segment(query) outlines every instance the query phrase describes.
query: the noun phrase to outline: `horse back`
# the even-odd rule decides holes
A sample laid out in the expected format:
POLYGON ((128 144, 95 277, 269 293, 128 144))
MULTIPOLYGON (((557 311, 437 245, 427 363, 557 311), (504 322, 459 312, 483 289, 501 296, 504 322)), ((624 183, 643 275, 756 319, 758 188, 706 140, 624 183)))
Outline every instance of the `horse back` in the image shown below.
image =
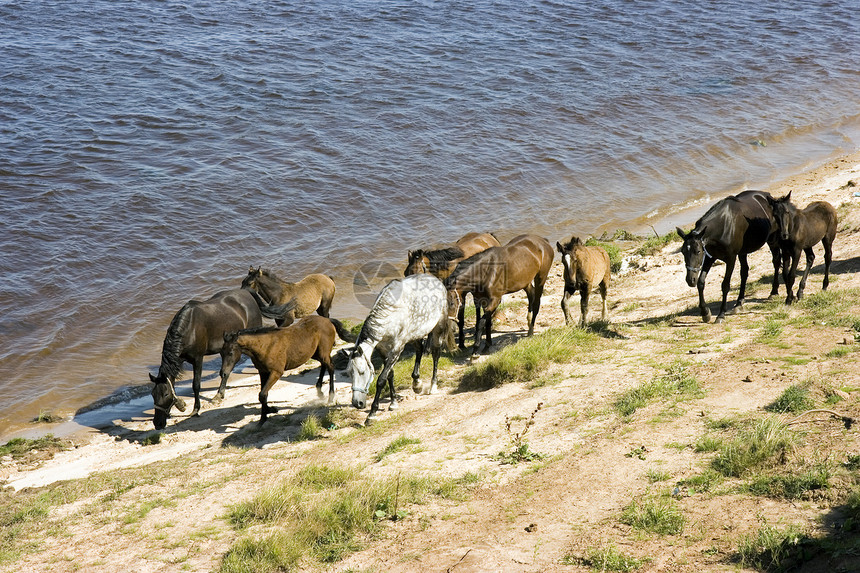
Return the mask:
POLYGON ((185 335, 186 346, 190 352, 206 354, 220 353, 224 342, 224 334, 248 328, 254 328, 262 325, 262 315, 252 295, 243 289, 234 289, 217 293, 205 301, 189 301, 191 315, 185 335))
POLYGON ((798 210, 794 226, 796 235, 794 239, 800 248, 810 247, 825 239, 832 243, 836 235, 838 220, 836 209, 829 203, 825 201, 814 201, 801 210, 798 210))
POLYGON ((609 287, 610 279, 610 258, 608 252, 600 246, 593 245, 591 246, 584 246, 576 250, 579 267, 582 271, 582 280, 592 287, 602 283, 609 287))
POLYGON ((457 247, 461 249, 464 254, 463 259, 470 257, 478 253, 482 252, 491 247, 496 247, 501 246, 495 236, 490 233, 484 233, 470 232, 463 236, 455 243, 457 247))
POLYGON ((289 370, 302 365, 312 358, 320 359, 324 354, 330 355, 336 334, 335 329, 329 319, 318 315, 310 315, 299 320, 287 327, 282 328, 266 327, 240 333, 236 342, 242 352, 250 356, 255 365, 261 366, 270 371, 289 370))
POLYGON ((734 258, 739 254, 747 254, 755 251, 762 247, 776 228, 775 221, 769 201, 771 195, 765 191, 749 190, 719 201, 696 222, 696 229, 706 229, 704 238, 708 252, 715 258, 726 261, 734 258))

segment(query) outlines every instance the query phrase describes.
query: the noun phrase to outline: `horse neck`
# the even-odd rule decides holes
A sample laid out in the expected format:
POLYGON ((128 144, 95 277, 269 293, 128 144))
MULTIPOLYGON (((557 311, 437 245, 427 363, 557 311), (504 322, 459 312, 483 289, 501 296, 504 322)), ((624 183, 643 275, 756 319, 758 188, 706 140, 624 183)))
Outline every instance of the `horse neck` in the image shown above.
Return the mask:
POLYGON ((262 274, 257 279, 257 288, 260 292, 263 295, 269 299, 270 303, 274 303, 281 299, 284 292, 284 282, 274 276, 266 274, 262 274))

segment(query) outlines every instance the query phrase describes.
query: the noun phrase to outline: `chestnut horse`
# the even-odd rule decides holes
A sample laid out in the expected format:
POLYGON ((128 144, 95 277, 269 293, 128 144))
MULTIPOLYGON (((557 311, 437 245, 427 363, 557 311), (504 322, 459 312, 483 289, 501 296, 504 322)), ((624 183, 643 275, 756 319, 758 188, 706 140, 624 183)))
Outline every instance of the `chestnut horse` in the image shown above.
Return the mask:
POLYGON ((276 321, 278 326, 285 326, 291 324, 294 320, 311 314, 315 311, 323 317, 328 317, 331 306, 335 293, 335 284, 331 278, 322 274, 312 274, 295 283, 284 281, 268 270, 250 267, 248 274, 242 282, 240 287, 254 290, 272 304, 283 304, 292 299, 296 298, 296 307, 292 316, 276 321))
POLYGON ((448 291, 449 317, 453 318, 459 310, 466 293, 472 293, 477 305, 484 309, 484 314, 476 324, 475 341, 472 352, 473 359, 478 353, 482 335, 486 333, 485 351, 492 345, 491 333, 493 316, 504 294, 525 290, 528 300, 528 336, 533 334, 542 294, 554 257, 554 252, 550 243, 542 237, 526 234, 515 237, 504 246, 492 247, 461 262, 444 282, 448 291))
POLYGON ((561 255, 564 271, 565 288, 561 301, 561 305, 567 326, 572 323, 567 300, 579 289, 581 298, 581 327, 585 329, 589 297, 592 291, 598 288, 602 298, 602 311, 601 320, 606 320, 607 312, 607 292, 610 282, 610 259, 606 250, 599 246, 585 246, 578 237, 573 236, 565 246, 557 242, 557 249, 561 255))
POLYGON ((837 214, 835 209, 830 203, 823 201, 814 201, 801 210, 790 202, 790 191, 786 196, 772 200, 771 204, 779 229, 779 238, 783 262, 783 276, 787 291, 786 305, 791 304, 795 299, 793 288, 801 251, 806 253, 806 267, 799 283, 796 296, 797 301, 802 298, 808 276, 815 258, 813 247, 821 241, 824 248, 824 276, 822 290, 826 290, 829 284, 829 274, 832 258, 832 246, 837 230, 837 214))
POLYGON ((319 399, 323 398, 322 384, 325 372, 329 373, 329 404, 335 402, 334 371, 331 359, 331 352, 336 335, 349 342, 356 340, 336 319, 314 315, 309 315, 284 328, 270 327, 243 330, 224 335, 224 346, 231 355, 238 358, 242 353, 250 357, 259 374, 261 383, 259 398, 261 405, 261 413, 260 426, 266 421, 268 414, 278 412, 277 408, 268 405, 267 398, 270 390, 286 371, 300 366, 312 358, 318 360, 321 364, 319 378, 316 386, 319 399))
MULTIPOLYGON (((421 273, 427 273, 432 274, 440 279, 445 280, 461 261, 483 251, 487 248, 501 246, 494 234, 471 232, 458 239, 454 245, 444 248, 432 250, 426 250, 420 249, 408 252, 408 264, 403 276, 421 273)), ((465 320, 464 315, 465 304, 460 306, 458 313, 459 332, 458 341, 460 349, 465 349, 465 336, 464 332, 465 320)), ((480 319, 480 307, 476 303, 476 321, 480 319)))
POLYGON ((181 370, 184 361, 191 363, 193 368, 192 388, 194 395, 194 407, 191 416, 199 415, 200 405, 200 386, 204 356, 220 353, 222 361, 220 373, 221 381, 216 400, 224 397, 227 378, 235 362, 228 349, 224 348, 224 334, 246 328, 262 326, 262 316, 277 320, 282 319, 293 311, 294 302, 279 306, 268 306, 255 292, 244 289, 235 289, 217 293, 205 301, 190 300, 175 314, 169 326, 163 344, 161 362, 157 376, 149 375, 154 386, 151 392, 155 410, 153 420, 155 428, 160 430, 165 427, 171 409, 175 404, 181 412, 186 410, 185 402, 175 394, 174 383, 181 370))
POLYGON ((771 207, 772 196, 768 192, 749 190, 723 199, 714 204, 696 223, 694 229, 687 234, 677 227, 677 232, 684 242, 681 248, 687 270, 686 281, 689 287, 698 286, 699 306, 703 322, 710 322, 711 314, 704 300, 704 289, 707 275, 716 259, 723 260, 726 265, 725 274, 722 284, 722 302, 715 322, 722 322, 726 313, 727 297, 736 260, 740 259, 740 274, 741 280, 738 299, 730 314, 735 312, 743 306, 749 267, 746 255, 757 250, 767 243, 771 251, 774 270, 771 297, 778 293, 778 275, 780 260, 780 248, 777 238, 777 225, 771 207))

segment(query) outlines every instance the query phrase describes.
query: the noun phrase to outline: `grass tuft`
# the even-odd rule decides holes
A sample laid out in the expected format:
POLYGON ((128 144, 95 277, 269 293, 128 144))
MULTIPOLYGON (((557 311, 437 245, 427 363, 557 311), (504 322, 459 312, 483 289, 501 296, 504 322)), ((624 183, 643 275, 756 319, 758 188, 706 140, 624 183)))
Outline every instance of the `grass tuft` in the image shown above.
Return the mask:
POLYGON ((599 339, 598 335, 589 331, 576 328, 554 328, 534 335, 502 349, 467 369, 459 385, 459 390, 487 390, 506 383, 527 381, 537 376, 540 372, 551 364, 568 362, 578 355, 590 352, 597 346, 599 339))
POLYGON ((678 505, 673 499, 663 496, 649 496, 636 500, 624 508, 621 518, 622 523, 629 525, 635 529, 662 535, 677 535, 683 531, 685 520, 678 505))
POLYGON ((781 571, 786 563, 794 560, 794 556, 802 552, 801 544, 807 538, 797 526, 792 525, 782 529, 767 525, 763 525, 756 533, 743 536, 740 542, 738 550, 739 559, 742 566, 767 571, 781 571))
POLYGON ((814 408, 814 403, 810 394, 810 390, 808 385, 792 385, 785 389, 781 395, 772 403, 767 405, 764 409, 769 412, 776 413, 799 413, 814 408))
POLYGON ((723 475, 729 477, 742 477, 752 470, 772 463, 776 457, 779 463, 783 463, 787 451, 793 447, 797 438, 779 418, 771 417, 760 421, 752 428, 742 432, 734 439, 724 445, 711 462, 712 467, 723 475))
POLYGON ((410 445, 419 444, 420 440, 416 438, 410 438, 404 435, 402 435, 396 438, 377 455, 376 459, 377 463, 387 456, 401 451, 410 445))
POLYGON ((676 361, 664 368, 665 372, 649 381, 624 392, 614 401, 613 406, 618 413, 625 417, 629 417, 639 409, 658 399, 667 399, 674 396, 683 397, 701 397, 703 393, 701 387, 693 374, 689 372, 688 365, 681 361, 676 361))

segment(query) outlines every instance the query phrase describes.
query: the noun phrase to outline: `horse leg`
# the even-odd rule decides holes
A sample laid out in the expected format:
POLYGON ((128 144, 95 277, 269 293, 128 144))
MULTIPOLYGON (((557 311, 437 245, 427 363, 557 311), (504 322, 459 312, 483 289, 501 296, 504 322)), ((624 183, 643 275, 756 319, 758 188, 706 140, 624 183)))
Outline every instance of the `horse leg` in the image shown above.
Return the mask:
MULTIPOLYGON (((465 349, 465 336, 464 332, 465 324, 465 295, 463 298, 463 302, 458 310, 458 325, 459 329, 458 338, 458 345, 460 349, 465 349)), ((476 303, 476 313, 478 306, 476 303)))
POLYGON ((726 262, 725 276, 722 282, 722 299, 718 315, 715 320, 715 323, 719 323, 723 322, 725 316, 727 303, 727 299, 730 288, 732 275, 736 261, 736 257, 731 257, 726 262))
POLYGON ((799 283, 796 297, 798 301, 802 298, 808 276, 813 265, 815 255, 812 247, 807 247, 804 251, 806 255, 806 267, 799 283))
POLYGON ((414 342, 415 350, 416 348, 415 360, 412 375, 412 387, 415 394, 420 394, 422 390, 422 385, 420 379, 420 363, 423 355, 425 343, 423 339, 420 339, 414 342))
POLYGON ((441 332, 431 333, 432 339, 431 348, 431 352, 433 363, 433 367, 430 388, 428 394, 438 394, 437 380, 438 363, 441 351, 442 342, 441 338, 442 334, 441 332))
POLYGON ((482 351, 488 351, 492 344, 490 333, 492 324, 492 318, 494 313, 497 308, 500 301, 498 297, 492 296, 484 302, 484 313, 480 320, 476 323, 476 327, 475 340, 472 351, 471 359, 474 359, 479 353, 479 348, 481 344, 481 339, 484 334, 484 330, 486 330, 486 343, 482 351))
POLYGON ((699 304, 700 312, 703 322, 709 323, 711 318, 711 313, 707 306, 704 296, 704 292, 706 280, 709 271, 713 264, 715 259, 706 256, 703 262, 701 271, 697 280, 697 288, 699 299, 699 304))
POLYGON ((778 240, 775 233, 768 241, 768 245, 771 251, 772 257, 772 262, 774 270, 772 285, 772 289, 768 297, 768 299, 774 296, 778 295, 779 275, 779 269, 781 257, 781 251, 778 240))
POLYGON ((822 290, 826 291, 829 284, 829 273, 832 260, 832 239, 826 236, 825 236, 822 242, 824 248, 825 268, 824 280, 823 281, 822 290))
POLYGON ((279 379, 283 372, 262 370, 258 368, 261 381, 261 390, 258 396, 261 406, 261 418, 258 426, 262 426, 265 422, 269 413, 274 413, 278 412, 278 408, 268 405, 267 400, 268 394, 270 390, 279 379))
POLYGON ((580 325, 582 329, 586 328, 587 322, 587 314, 590 291, 589 285, 585 285, 580 289, 581 297, 581 321, 580 325))
POLYGON ((787 295, 785 302, 786 306, 794 303, 795 297, 793 290, 796 274, 796 270, 799 263, 799 258, 801 250, 795 246, 790 251, 786 250, 783 255, 783 277, 786 285, 787 295))
POLYGON ((740 262, 740 277, 741 279, 738 298, 733 308, 727 314, 734 314, 743 307, 745 296, 745 291, 749 270, 749 266, 747 256, 746 254, 740 254, 738 258, 740 262))
POLYGON ((194 407, 190 415, 191 416, 198 416, 201 406, 200 396, 202 369, 203 357, 201 356, 194 360, 193 365, 193 373, 192 386, 194 397, 194 407))
POLYGON ((332 365, 330 354, 322 353, 320 362, 322 363, 321 369, 320 380, 318 384, 318 389, 321 390, 321 386, 323 371, 327 371, 329 376, 329 388, 328 405, 336 405, 334 370, 333 363, 332 365))
POLYGON ((322 390, 322 388, 325 372, 326 374, 327 369, 325 364, 321 364, 318 380, 316 384, 317 395, 319 399, 323 399, 325 396, 322 390))
POLYGON ((401 351, 391 351, 386 358, 383 368, 376 382, 376 391, 366 423, 366 425, 378 418, 377 413, 379 409, 379 404, 383 388, 387 380, 389 384, 391 395, 391 405, 388 410, 397 409, 396 400, 396 396, 393 383, 393 367, 399 358, 401 351))
POLYGON ((608 289, 605 281, 602 281, 599 286, 599 290, 602 298, 602 308, 601 321, 606 323, 607 319, 608 310, 607 305, 607 293, 608 289))
POLYGON ((530 305, 531 309, 531 315, 529 318, 529 326, 528 335, 532 336, 534 332, 534 327, 540 308, 541 300, 544 284, 539 275, 534 278, 532 300, 530 305))
POLYGON ((221 381, 217 392, 213 399, 213 403, 219 404, 225 396, 227 381, 233 369, 241 356, 241 352, 236 345, 231 345, 229 349, 226 344, 222 349, 221 354, 221 358, 222 362, 220 372, 221 381))
POLYGON ((565 322, 566 326, 570 326, 572 320, 570 315, 569 306, 569 299, 575 291, 575 288, 571 289, 565 287, 562 297, 561 302, 561 307, 565 318, 565 322))

